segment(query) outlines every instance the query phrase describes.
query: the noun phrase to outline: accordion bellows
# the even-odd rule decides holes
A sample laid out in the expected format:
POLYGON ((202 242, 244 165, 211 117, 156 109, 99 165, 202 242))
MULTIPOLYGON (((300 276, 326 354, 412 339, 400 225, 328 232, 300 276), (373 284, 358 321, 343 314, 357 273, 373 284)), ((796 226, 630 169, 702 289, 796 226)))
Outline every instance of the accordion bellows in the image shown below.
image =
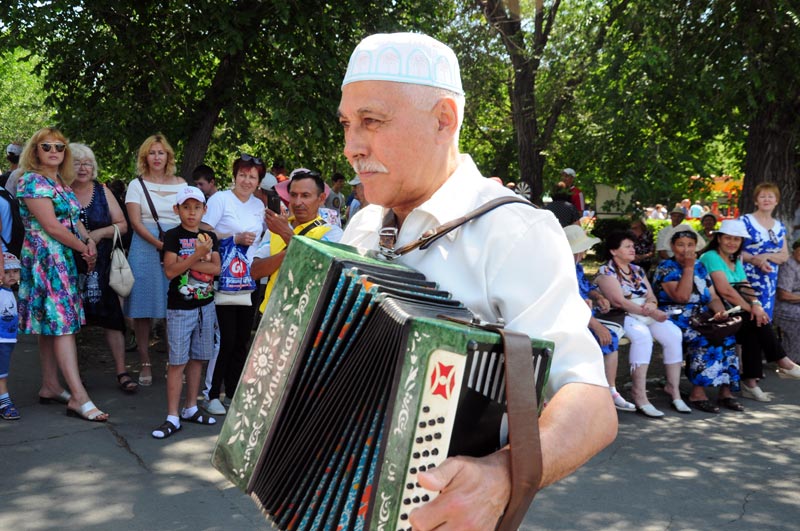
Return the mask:
MULTIPOLYGON (((407 517, 414 508, 436 497, 418 486, 415 475, 437 465, 450 455, 488 455, 506 443, 504 356, 498 333, 466 325, 474 318, 470 311, 416 271, 366 256, 349 247, 297 237, 292 240, 259 328, 212 458, 215 468, 250 495, 277 529, 300 530, 410 529, 407 517)), ((535 381, 530 388, 540 397, 549 368, 552 343, 532 339, 535 381)))

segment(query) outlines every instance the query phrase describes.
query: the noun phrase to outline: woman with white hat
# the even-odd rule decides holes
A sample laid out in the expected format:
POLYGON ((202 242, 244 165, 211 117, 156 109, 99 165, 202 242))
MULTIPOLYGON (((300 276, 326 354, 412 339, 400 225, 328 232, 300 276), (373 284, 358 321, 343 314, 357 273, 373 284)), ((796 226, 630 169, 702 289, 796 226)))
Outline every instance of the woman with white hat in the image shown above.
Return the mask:
POLYGON ((736 337, 742 349, 742 361, 741 388, 742 396, 766 403, 772 399, 758 386, 758 380, 763 378, 761 355, 762 351, 768 362, 776 362, 783 377, 800 379, 800 367, 788 358, 774 332, 770 317, 763 307, 758 295, 749 284, 742 262, 741 256, 744 242, 750 236, 743 220, 724 220, 711 241, 699 258, 710 274, 715 288, 721 299, 731 306, 738 306, 751 315, 745 319, 736 337))
POLYGON ((597 286, 590 283, 586 277, 581 262, 590 248, 599 243, 600 239, 587 235, 579 225, 569 225, 563 228, 573 253, 576 266, 576 273, 580 294, 592 310, 592 315, 589 322, 589 328, 600 346, 603 356, 605 372, 611 394, 616 408, 622 411, 636 411, 636 406, 621 396, 615 386, 618 364, 618 342, 624 334, 622 326, 613 322, 600 320, 610 309, 610 302, 600 292, 597 286))

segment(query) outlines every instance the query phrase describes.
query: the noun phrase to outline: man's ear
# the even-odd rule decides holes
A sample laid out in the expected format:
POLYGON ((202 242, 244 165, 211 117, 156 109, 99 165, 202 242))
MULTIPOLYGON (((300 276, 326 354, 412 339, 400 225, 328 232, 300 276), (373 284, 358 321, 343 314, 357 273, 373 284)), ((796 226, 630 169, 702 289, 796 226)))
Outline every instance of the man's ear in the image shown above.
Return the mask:
POLYGON ((453 137, 457 134, 458 128, 458 112, 456 103, 453 98, 444 97, 439 100, 434 108, 434 114, 438 122, 438 130, 437 137, 441 143, 450 143, 453 137))
POLYGON ((173 205, 173 210, 176 215, 179 215, 179 205, 175 204, 177 205, 173 205))

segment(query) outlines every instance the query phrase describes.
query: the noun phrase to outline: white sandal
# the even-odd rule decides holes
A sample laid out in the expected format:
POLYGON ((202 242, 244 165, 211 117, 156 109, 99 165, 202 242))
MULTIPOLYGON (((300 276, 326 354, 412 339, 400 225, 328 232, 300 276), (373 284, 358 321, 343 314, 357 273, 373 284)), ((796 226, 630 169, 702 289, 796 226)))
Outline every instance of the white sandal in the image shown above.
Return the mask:
POLYGON ((636 407, 633 403, 629 402, 623 398, 619 392, 617 392, 611 395, 615 406, 617 410, 623 411, 632 412, 636 411, 636 407))
POLYGON ((106 422, 108 418, 107 414, 97 408, 91 400, 80 406, 80 412, 76 411, 71 408, 67 407, 66 412, 67 416, 75 417, 92 422, 106 422), (89 412, 94 410, 96 413, 89 414, 89 412), (98 418, 104 415, 107 416, 102 419, 98 418))

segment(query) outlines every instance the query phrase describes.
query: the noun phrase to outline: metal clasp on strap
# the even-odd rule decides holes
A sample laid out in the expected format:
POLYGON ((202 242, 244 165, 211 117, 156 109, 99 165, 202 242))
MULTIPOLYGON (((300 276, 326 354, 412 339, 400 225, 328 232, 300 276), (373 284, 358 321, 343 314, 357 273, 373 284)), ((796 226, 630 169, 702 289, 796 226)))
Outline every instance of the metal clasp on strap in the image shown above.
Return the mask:
POLYGON ((401 255, 395 253, 395 245, 397 241, 398 229, 395 227, 383 227, 379 233, 379 247, 378 254, 388 261, 392 261, 401 255))

